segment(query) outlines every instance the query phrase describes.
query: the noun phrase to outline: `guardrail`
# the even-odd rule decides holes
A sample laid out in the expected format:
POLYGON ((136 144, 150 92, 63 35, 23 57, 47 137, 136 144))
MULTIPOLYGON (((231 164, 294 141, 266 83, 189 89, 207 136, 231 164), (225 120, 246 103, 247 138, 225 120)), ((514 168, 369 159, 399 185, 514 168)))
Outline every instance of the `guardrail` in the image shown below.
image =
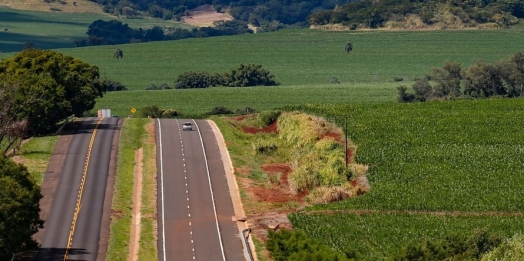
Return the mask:
POLYGON ((251 232, 251 228, 247 228, 247 229, 242 230, 242 237, 243 237, 247 252, 250 259, 250 261, 254 261, 254 260, 249 243, 248 238, 245 234, 246 231, 250 233, 251 232))

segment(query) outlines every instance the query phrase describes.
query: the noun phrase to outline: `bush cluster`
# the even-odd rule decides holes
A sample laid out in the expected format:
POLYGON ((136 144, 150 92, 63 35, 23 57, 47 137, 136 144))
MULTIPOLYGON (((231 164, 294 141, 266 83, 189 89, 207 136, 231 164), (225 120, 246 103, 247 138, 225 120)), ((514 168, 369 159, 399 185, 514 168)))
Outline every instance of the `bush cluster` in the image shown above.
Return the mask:
POLYGON ((399 253, 394 256, 391 260, 399 261, 432 260, 480 260, 482 256, 496 248, 502 241, 500 237, 491 235, 486 231, 482 230, 469 237, 464 235, 451 235, 440 241, 436 241, 426 240, 421 243, 415 243, 403 248, 399 253))
POLYGON ((344 254, 337 252, 324 244, 309 237, 301 231, 284 229, 276 232, 269 230, 268 239, 266 242, 266 247, 275 261, 300 261, 307 260, 330 261, 346 261, 353 260, 351 253, 344 254))
POLYGON ((179 75, 175 82, 175 89, 200 88, 204 88, 218 86, 238 87, 261 86, 275 86, 281 84, 274 80, 274 75, 270 74, 270 72, 262 67, 262 65, 248 64, 247 65, 241 64, 239 68, 233 69, 223 74, 203 72, 186 72, 179 75))
POLYGON ((483 61, 478 61, 466 70, 462 69, 459 63, 445 62, 443 68, 433 68, 431 72, 431 82, 427 79, 418 79, 412 86, 413 92, 409 94, 407 86, 398 86, 398 102, 422 102, 431 100, 468 98, 466 99, 487 98, 496 96, 512 98, 524 96, 524 54, 519 52, 505 59, 489 64, 483 61))
POLYGON ((162 109, 157 106, 153 105, 154 106, 148 106, 141 109, 141 116, 145 118, 174 118, 180 116, 180 115, 177 110, 169 109, 162 109))

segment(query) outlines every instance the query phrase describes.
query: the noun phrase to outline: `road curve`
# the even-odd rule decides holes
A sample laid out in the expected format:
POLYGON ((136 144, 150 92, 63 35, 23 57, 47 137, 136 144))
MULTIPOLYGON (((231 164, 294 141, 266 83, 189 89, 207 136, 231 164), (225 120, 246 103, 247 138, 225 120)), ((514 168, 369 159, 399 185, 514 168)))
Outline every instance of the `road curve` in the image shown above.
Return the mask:
POLYGON ((210 125, 204 120, 187 120, 163 119, 157 121, 156 128, 157 138, 158 194, 158 252, 160 261, 173 260, 181 261, 192 260, 212 261, 216 260, 245 261, 242 244, 237 225, 232 219, 234 212, 226 177, 223 163, 216 139, 210 125), (185 120, 194 123, 193 131, 182 131, 182 124, 185 120))
POLYGON ((113 135, 118 123, 118 118, 84 118, 80 124, 71 141, 64 164, 60 173, 57 187, 53 197, 51 210, 47 219, 44 224, 45 228, 42 236, 41 245, 36 259, 40 261, 61 260, 78 260, 95 261, 97 258, 104 202, 108 177, 113 135))

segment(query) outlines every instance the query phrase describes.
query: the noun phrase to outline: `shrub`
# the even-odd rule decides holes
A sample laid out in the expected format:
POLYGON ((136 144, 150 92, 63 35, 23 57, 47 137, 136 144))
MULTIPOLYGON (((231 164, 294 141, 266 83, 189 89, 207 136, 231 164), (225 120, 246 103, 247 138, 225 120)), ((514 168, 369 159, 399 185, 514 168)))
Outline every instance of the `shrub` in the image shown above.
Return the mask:
POLYGON ((482 230, 480 231, 476 231, 475 234, 469 237, 461 234, 454 234, 447 237, 441 241, 433 241, 427 240, 422 243, 416 243, 403 248, 400 253, 395 256, 392 260, 404 261, 413 260, 477 260, 500 244, 501 240, 498 236, 488 235, 487 231, 482 230))
POLYGON ((150 106, 144 107, 141 111, 142 117, 147 118, 147 117, 156 118, 160 118, 162 115, 162 111, 158 106, 152 105, 154 106, 150 106))
POLYGON ((281 114, 281 111, 264 111, 260 113, 259 112, 258 117, 259 121, 266 126, 271 124, 275 122, 281 114))
POLYGON ((261 140, 254 143, 252 143, 253 151, 254 149, 255 154, 260 155, 270 155, 278 149, 278 145, 270 141, 265 140, 261 140))
POLYGON ((178 89, 198 88, 202 88, 213 87, 219 85, 220 80, 221 76, 218 74, 212 74, 205 72, 185 72, 180 74, 175 82, 175 88, 178 89))
POLYGON ((509 261, 517 261, 524 260, 524 235, 518 234, 511 238, 506 240, 500 245, 494 249, 490 252, 482 256, 482 261, 496 261, 500 260, 509 261))
POLYGON ((242 115, 245 114, 251 114, 256 112, 256 109, 249 107, 243 107, 245 108, 240 108, 235 110, 235 113, 238 114, 242 115))
POLYGON ((268 239, 266 242, 266 247, 275 261, 298 261, 307 260, 330 261, 349 261, 349 259, 344 255, 309 237, 304 233, 300 231, 283 229, 277 232, 270 230, 268 232, 268 239))
POLYGON ((222 115, 233 114, 231 113, 233 112, 225 107, 218 106, 220 107, 214 107, 211 111, 206 114, 210 115, 222 115))
POLYGON ((395 77, 392 79, 396 82, 399 82, 404 81, 404 78, 400 77, 395 77))
POLYGON ((427 80, 423 79, 419 80, 417 80, 412 86, 413 91, 414 89, 415 95, 415 100, 420 101, 426 101, 430 99, 432 95, 432 87, 427 80))
POLYGON ((106 90, 109 92, 110 91, 124 91, 128 89, 122 84, 122 83, 104 78, 100 81, 106 86, 106 90))
POLYGON ((407 87, 405 86, 398 86, 397 88, 398 92, 398 96, 397 98, 398 102, 413 102, 415 99, 415 95, 408 93, 407 92, 407 87))
POLYGON ((270 74, 270 72, 263 68, 262 69, 262 65, 249 64, 245 65, 241 64, 239 68, 230 70, 230 71, 224 74, 223 81, 223 85, 233 87, 261 86, 259 85, 267 86, 273 86, 280 85, 280 83, 275 81, 274 78, 275 76, 270 74))
POLYGON ((173 118, 179 116, 179 115, 178 111, 172 109, 168 109, 166 110, 162 110, 162 112, 161 117, 164 118, 173 118))

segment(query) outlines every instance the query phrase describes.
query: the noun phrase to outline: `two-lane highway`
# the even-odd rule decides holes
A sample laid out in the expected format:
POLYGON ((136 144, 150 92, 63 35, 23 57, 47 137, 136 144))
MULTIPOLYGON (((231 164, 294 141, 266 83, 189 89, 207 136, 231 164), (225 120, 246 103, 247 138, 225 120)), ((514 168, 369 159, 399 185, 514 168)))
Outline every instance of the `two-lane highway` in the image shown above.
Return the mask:
POLYGON ((37 260, 41 261, 58 260, 77 260, 96 261, 98 253, 102 216, 111 155, 111 150, 113 135, 119 119, 113 118, 85 118, 81 123, 71 141, 62 170, 59 175, 60 179, 53 197, 52 207, 49 216, 44 224, 45 228, 37 260))
POLYGON ((157 121, 157 155, 158 177, 158 238, 159 260, 163 261, 168 260, 201 260, 205 261, 224 260, 245 260, 242 244, 236 223, 231 220, 234 214, 223 163, 214 134, 209 124, 205 120, 192 121, 194 130, 188 131, 182 130, 182 125, 186 120, 179 120, 166 119, 157 121))

